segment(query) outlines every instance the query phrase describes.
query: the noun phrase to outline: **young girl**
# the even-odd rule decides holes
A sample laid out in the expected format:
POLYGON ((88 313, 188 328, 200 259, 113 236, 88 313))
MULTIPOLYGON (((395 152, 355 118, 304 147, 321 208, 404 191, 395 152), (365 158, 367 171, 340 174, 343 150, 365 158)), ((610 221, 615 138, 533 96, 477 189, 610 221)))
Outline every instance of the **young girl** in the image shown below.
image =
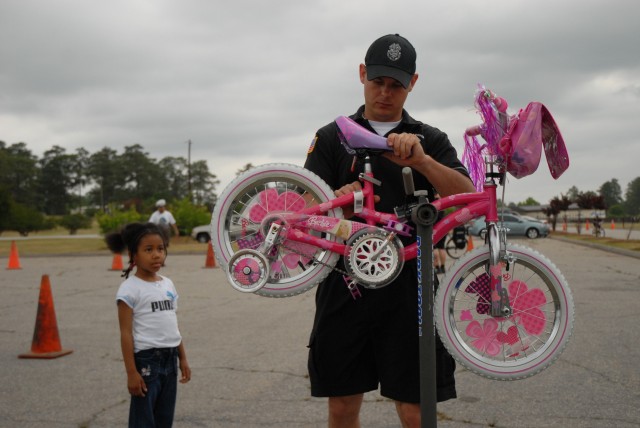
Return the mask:
POLYGON ((176 314, 178 295, 172 280, 158 274, 167 256, 168 238, 164 229, 153 223, 133 223, 125 226, 120 232, 107 235, 106 242, 111 251, 121 253, 126 247, 129 255, 129 265, 122 275, 126 280, 121 284, 116 296, 120 329, 122 354, 127 375, 127 384, 131 399, 129 418, 129 427, 170 427, 173 421, 177 390, 177 373, 178 359, 181 373, 180 383, 187 383, 192 376, 178 327, 176 314), (135 266, 136 270, 134 277, 128 276, 135 266))

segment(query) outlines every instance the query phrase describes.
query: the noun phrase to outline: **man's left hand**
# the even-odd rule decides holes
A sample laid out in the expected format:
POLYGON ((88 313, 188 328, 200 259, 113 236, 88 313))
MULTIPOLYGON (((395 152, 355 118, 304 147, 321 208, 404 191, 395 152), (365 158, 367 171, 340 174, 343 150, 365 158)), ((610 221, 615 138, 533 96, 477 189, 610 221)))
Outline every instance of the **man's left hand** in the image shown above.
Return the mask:
POLYGON ((385 153, 384 156, 400 166, 407 166, 411 167, 424 160, 425 154, 419 138, 419 137, 414 134, 406 133, 397 134, 393 133, 388 136, 387 141, 388 146, 392 148, 394 152, 385 153))

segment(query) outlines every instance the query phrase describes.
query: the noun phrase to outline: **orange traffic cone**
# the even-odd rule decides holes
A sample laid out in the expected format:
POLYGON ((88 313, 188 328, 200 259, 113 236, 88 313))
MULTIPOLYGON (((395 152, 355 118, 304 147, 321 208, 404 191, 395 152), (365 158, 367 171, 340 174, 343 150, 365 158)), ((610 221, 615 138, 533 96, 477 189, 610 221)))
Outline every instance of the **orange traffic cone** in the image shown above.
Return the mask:
POLYGON ((36 322, 32 342, 31 351, 20 355, 19 358, 33 358, 50 359, 60 357, 71 353, 73 350, 63 350, 60 342, 55 312, 49 277, 47 274, 42 276, 39 298, 36 322))
POLYGON ((473 239, 472 236, 469 236, 468 238, 467 247, 467 251, 470 251, 474 249, 473 239))
POLYGON ((611 230, 614 230, 615 228, 615 223, 613 218, 611 221, 611 230))
POLYGON ((111 269, 110 270, 116 271, 120 271, 124 269, 123 264, 122 255, 118 253, 114 253, 111 269))
POLYGON ((211 241, 209 241, 205 265, 204 268, 215 268, 216 264, 213 250, 211 241))
POLYGON ((10 270, 21 269, 17 247, 15 241, 12 241, 11 245, 9 261, 8 262, 7 269, 10 270))

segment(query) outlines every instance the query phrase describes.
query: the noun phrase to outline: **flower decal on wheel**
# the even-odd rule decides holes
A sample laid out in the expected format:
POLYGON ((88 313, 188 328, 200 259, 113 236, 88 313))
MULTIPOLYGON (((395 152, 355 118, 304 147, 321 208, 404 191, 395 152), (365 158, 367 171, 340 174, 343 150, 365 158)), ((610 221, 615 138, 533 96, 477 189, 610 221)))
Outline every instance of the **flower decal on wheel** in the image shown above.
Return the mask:
MULTIPOLYGON (((249 220, 255 224, 260 224, 268 215, 286 212, 295 212, 303 209, 306 205, 305 199, 297 193, 290 191, 286 191, 279 194, 276 189, 268 189, 258 193, 255 203, 249 208, 249 220)), ((282 256, 281 261, 274 261, 271 265, 272 272, 282 272, 282 264, 289 269, 293 269, 305 265, 312 259, 314 254, 317 249, 313 245, 287 240, 278 247, 282 256)), ((264 239, 261 233, 258 232, 260 244, 264 239)), ((252 242, 250 247, 257 248, 256 242, 252 242)), ((242 238, 238 245, 243 246, 242 238)), ((277 251, 270 255, 275 255, 277 251)), ((256 237, 251 238, 255 241, 256 237)))
MULTIPOLYGON (((547 304, 547 299, 542 290, 536 288, 530 289, 524 281, 514 280, 507 287, 509 299, 512 310, 511 320, 515 324, 521 325, 529 335, 539 335, 543 333, 547 320, 547 315, 539 308, 547 304)), ((490 283, 488 274, 483 274, 470 283, 466 288, 464 292, 479 295, 476 307, 477 314, 488 314, 490 307, 490 283)))
POLYGON ((543 333, 546 322, 546 314, 539 308, 547 303, 547 299, 543 292, 539 289, 529 289, 526 283, 522 281, 513 281, 508 285, 509 297, 513 312, 513 317, 517 318, 528 334, 535 335, 539 335, 543 333))
POLYGON ((306 203, 303 197, 297 193, 288 191, 278 194, 277 189, 268 189, 259 193, 257 203, 252 206, 249 212, 249 219, 255 223, 260 223, 268 213, 297 211, 304 208, 306 203))
POLYGON ((466 334, 475 339, 471 342, 473 346, 481 352, 493 356, 497 355, 500 352, 501 346, 497 339, 498 329, 498 322, 492 318, 484 319, 482 326, 478 321, 473 321, 466 327, 466 334))

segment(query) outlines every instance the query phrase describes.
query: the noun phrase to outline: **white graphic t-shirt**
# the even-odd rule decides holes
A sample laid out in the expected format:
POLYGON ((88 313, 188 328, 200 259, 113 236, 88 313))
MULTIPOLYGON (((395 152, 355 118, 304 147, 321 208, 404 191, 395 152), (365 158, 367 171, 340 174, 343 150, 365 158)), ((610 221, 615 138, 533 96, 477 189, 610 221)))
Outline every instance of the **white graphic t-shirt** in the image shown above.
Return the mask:
POLYGON ((149 217, 149 222, 165 226, 169 226, 176 223, 174 216, 170 212, 165 210, 164 212, 156 211, 149 217))
POLYGON ((116 302, 121 300, 133 309, 133 328, 134 352, 152 348, 166 348, 178 346, 181 342, 181 335, 179 331, 176 314, 178 298, 178 294, 172 281, 168 278, 161 276, 161 280, 154 282, 148 282, 132 275, 121 284, 116 296, 116 302))

